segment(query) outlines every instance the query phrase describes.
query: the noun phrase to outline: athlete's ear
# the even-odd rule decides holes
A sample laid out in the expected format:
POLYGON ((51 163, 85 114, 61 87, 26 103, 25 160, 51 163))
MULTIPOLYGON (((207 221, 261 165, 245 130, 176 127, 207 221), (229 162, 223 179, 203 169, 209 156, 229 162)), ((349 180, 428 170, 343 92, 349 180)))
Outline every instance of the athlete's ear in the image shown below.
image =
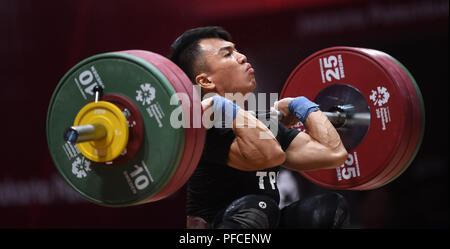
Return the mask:
POLYGON ((204 89, 208 92, 212 90, 216 87, 215 85, 210 79, 206 73, 200 73, 195 77, 195 81, 200 87, 204 89))

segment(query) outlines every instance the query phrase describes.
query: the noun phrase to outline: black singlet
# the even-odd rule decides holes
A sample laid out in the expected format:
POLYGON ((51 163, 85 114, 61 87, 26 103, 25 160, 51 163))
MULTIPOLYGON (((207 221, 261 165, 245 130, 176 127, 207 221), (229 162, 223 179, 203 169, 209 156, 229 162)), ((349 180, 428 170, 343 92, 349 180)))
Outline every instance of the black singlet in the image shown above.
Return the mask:
MULTIPOLYGON (((258 171, 241 171, 226 165, 230 147, 235 138, 235 134, 231 128, 212 128, 207 131, 204 150, 200 161, 192 177, 188 180, 186 211, 188 216, 197 216, 203 218, 206 222, 211 222, 219 211, 225 208, 234 200, 249 194, 264 194, 270 196, 279 204, 280 197, 276 182, 278 177, 280 166, 258 171)), ((287 149, 292 141, 299 132, 295 129, 286 128, 282 123, 278 122, 278 126, 276 138, 283 150, 287 149)))

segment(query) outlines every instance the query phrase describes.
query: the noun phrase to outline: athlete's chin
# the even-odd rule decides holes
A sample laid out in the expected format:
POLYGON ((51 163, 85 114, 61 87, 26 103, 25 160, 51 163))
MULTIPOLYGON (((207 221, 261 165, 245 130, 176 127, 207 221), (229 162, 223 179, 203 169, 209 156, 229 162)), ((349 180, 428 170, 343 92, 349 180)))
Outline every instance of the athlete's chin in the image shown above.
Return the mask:
POLYGON ((250 81, 250 86, 252 92, 256 87, 256 82, 254 79, 250 81))
POLYGON ((256 82, 253 78, 253 80, 249 80, 241 81, 242 83, 240 84, 238 89, 235 89, 235 92, 238 92, 244 95, 245 95, 254 91, 256 87, 256 82))
POLYGON ((245 95, 245 94, 253 92, 256 87, 256 84, 254 83, 249 83, 245 89, 242 89, 241 93, 245 95))

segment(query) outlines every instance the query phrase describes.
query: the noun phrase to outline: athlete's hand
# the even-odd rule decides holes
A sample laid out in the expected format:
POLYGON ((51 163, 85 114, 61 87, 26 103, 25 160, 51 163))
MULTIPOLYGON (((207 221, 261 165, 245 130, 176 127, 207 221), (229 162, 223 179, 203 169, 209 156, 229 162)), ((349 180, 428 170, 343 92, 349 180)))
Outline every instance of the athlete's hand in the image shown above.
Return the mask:
POLYGON ((284 98, 274 103, 274 107, 271 107, 274 109, 281 112, 283 114, 281 120, 280 120, 283 125, 287 126, 291 126, 297 124, 299 121, 299 119, 289 111, 289 106, 290 102, 295 98, 284 98))
POLYGON ((236 119, 237 114, 241 108, 237 105, 231 101, 219 95, 212 96, 214 97, 207 98, 202 101, 202 108, 206 116, 206 120, 203 120, 206 128, 211 128, 211 125, 213 125, 217 128, 232 128, 234 120, 236 119), (214 117, 213 122, 211 122, 211 117, 214 117))
POLYGON ((205 98, 205 99, 201 101, 202 109, 203 113, 205 111, 212 106, 213 102, 213 97, 208 97, 210 98, 205 98))

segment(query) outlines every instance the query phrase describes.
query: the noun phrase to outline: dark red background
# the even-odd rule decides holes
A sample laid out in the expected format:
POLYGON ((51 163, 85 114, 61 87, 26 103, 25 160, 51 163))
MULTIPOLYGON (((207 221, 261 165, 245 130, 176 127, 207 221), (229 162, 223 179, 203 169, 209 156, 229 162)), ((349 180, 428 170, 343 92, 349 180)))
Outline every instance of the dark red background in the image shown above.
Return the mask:
MULTIPOLYGON (((448 228, 448 83, 448 0, 365 1, 309 0, 300 1, 288 0, 217 1, 201 0, 186 1, 176 0, 154 1, 101 0, 55 1, 3 0, 0 5, 0 71, 2 116, 1 129, 0 214, 0 228, 183 228, 185 224, 185 188, 166 200, 129 208, 108 208, 96 206, 81 199, 61 180, 51 160, 46 142, 45 123, 48 105, 54 88, 67 70, 81 60, 98 53, 131 49, 143 49, 166 55, 173 40, 186 29, 206 25, 221 25, 231 33, 240 51, 245 53, 256 70, 257 92, 280 92, 287 77, 299 62, 317 50, 332 46, 353 46, 373 48, 389 53, 403 63, 414 75, 423 94, 426 110, 426 127, 424 141, 416 159, 405 173, 391 184, 376 190, 360 192, 340 191, 350 202, 352 215, 351 222, 353 228, 448 228)), ((325 190, 310 183, 297 175, 301 196, 308 196, 325 190)))

